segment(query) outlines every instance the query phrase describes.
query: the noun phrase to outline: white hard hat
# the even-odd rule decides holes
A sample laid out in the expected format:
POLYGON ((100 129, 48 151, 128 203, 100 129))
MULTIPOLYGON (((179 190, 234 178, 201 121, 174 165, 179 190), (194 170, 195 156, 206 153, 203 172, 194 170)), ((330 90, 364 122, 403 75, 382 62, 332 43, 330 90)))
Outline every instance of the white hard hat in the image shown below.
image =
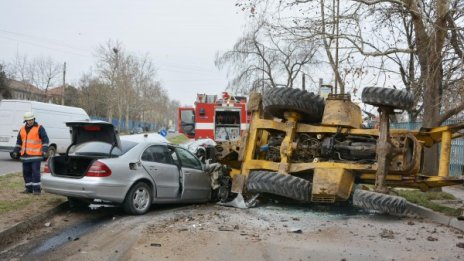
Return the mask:
POLYGON ((33 113, 31 112, 25 112, 24 115, 24 120, 27 120, 25 121, 35 119, 35 117, 33 113))

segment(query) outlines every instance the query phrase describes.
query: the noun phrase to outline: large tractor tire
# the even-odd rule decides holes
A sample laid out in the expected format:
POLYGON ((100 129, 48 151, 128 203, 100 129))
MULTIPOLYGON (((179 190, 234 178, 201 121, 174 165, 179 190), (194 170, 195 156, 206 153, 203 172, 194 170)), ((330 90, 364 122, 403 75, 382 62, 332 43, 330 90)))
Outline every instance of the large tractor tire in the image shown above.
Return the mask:
POLYGON ((289 111, 297 112, 301 114, 301 121, 309 123, 318 123, 321 121, 324 108, 324 101, 320 96, 310 93, 305 90, 290 88, 273 88, 265 93, 262 100, 264 112, 278 118, 283 118, 284 112, 289 111))
POLYGON ((389 88, 375 87, 364 87, 362 94, 362 101, 367 104, 375 106, 382 106, 391 107, 395 109, 399 109, 406 110, 411 109, 414 103, 414 98, 412 94, 404 90, 398 90, 389 88))
POLYGON ((301 178, 290 175, 280 174, 276 172, 264 171, 254 171, 249 174, 247 185, 247 191, 253 193, 267 193, 281 196, 301 201, 308 202, 310 194, 311 189, 311 185, 309 181, 301 178))
POLYGON ((361 189, 356 189, 353 194, 353 205, 365 209, 374 210, 393 215, 402 216, 408 214, 407 208, 408 204, 407 200, 401 197, 389 195, 361 189))

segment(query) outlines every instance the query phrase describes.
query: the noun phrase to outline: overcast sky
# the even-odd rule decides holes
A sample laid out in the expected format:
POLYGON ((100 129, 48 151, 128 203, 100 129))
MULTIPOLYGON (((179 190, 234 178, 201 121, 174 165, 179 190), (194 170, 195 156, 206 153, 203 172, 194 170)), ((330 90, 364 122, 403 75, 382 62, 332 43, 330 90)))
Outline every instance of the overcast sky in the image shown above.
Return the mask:
POLYGON ((245 15, 235 7, 236 0, 0 0, 0 60, 7 63, 12 62, 16 54, 27 55, 29 59, 36 57, 51 57, 54 61, 67 64, 67 83, 76 83, 83 72, 88 72, 95 62, 93 55, 97 46, 105 43, 110 39, 121 41, 128 52, 140 55, 148 53, 158 69, 158 77, 171 98, 178 100, 184 105, 192 105, 198 93, 219 94, 225 89, 227 81, 225 72, 219 72, 214 65, 214 59, 216 52, 230 49, 243 32, 245 23, 245 15))

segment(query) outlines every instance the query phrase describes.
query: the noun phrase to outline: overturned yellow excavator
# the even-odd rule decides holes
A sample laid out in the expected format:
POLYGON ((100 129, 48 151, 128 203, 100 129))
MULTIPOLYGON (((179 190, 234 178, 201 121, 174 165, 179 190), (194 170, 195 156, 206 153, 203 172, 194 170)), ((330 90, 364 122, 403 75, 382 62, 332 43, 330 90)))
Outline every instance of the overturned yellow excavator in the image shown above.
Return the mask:
MULTIPOLYGON (((236 156, 223 157, 223 162, 233 167, 231 174, 231 191, 240 194, 255 195, 264 193, 277 195, 305 202, 331 203, 352 199, 354 205, 399 214, 405 211, 405 202, 402 198, 386 195, 390 187, 403 187, 418 188, 424 191, 433 188, 463 183, 462 177, 450 177, 448 172, 450 160, 451 139, 463 136, 464 123, 416 131, 390 129, 389 117, 397 109, 408 110, 413 104, 413 96, 406 91, 379 87, 368 87, 363 89, 362 102, 379 107, 380 119, 379 129, 370 129, 362 128, 361 108, 352 102, 349 95, 331 95, 325 100, 318 96, 300 89, 284 88, 276 88, 268 91, 262 96, 256 92, 250 95, 248 109, 253 112, 248 132, 242 139, 241 145, 235 146, 236 156), (437 143, 441 143, 441 149, 438 173, 422 173, 424 147, 429 147, 437 143), (356 184, 374 184, 374 191, 369 191, 356 184)), ((223 156, 234 149, 220 145, 218 150, 223 156)))

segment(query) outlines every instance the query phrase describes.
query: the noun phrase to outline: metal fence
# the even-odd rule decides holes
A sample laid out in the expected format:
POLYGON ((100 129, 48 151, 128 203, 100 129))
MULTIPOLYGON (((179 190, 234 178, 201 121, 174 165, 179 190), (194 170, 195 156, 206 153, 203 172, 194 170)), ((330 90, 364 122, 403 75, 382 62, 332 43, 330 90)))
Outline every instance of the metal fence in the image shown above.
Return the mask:
MULTIPOLYGON (((140 127, 145 131, 150 131, 148 132, 154 131, 156 130, 156 126, 154 123, 150 123, 146 122, 129 120, 128 124, 128 128, 126 128, 126 120, 112 119, 111 123, 121 132, 131 132, 129 131, 136 127, 140 127)), ((108 122, 108 118, 93 116, 89 117, 93 120, 100 120, 108 122)))
MULTIPOLYGON (((459 138, 457 139, 453 139, 452 142, 450 160, 449 174, 452 176, 462 176, 464 173, 464 138, 459 138)), ((398 129, 419 130, 422 126, 422 122, 406 122, 404 123, 392 123, 390 128, 398 129)), ((449 120, 451 121, 446 121, 443 125, 458 123, 458 121, 453 121, 449 120)))

